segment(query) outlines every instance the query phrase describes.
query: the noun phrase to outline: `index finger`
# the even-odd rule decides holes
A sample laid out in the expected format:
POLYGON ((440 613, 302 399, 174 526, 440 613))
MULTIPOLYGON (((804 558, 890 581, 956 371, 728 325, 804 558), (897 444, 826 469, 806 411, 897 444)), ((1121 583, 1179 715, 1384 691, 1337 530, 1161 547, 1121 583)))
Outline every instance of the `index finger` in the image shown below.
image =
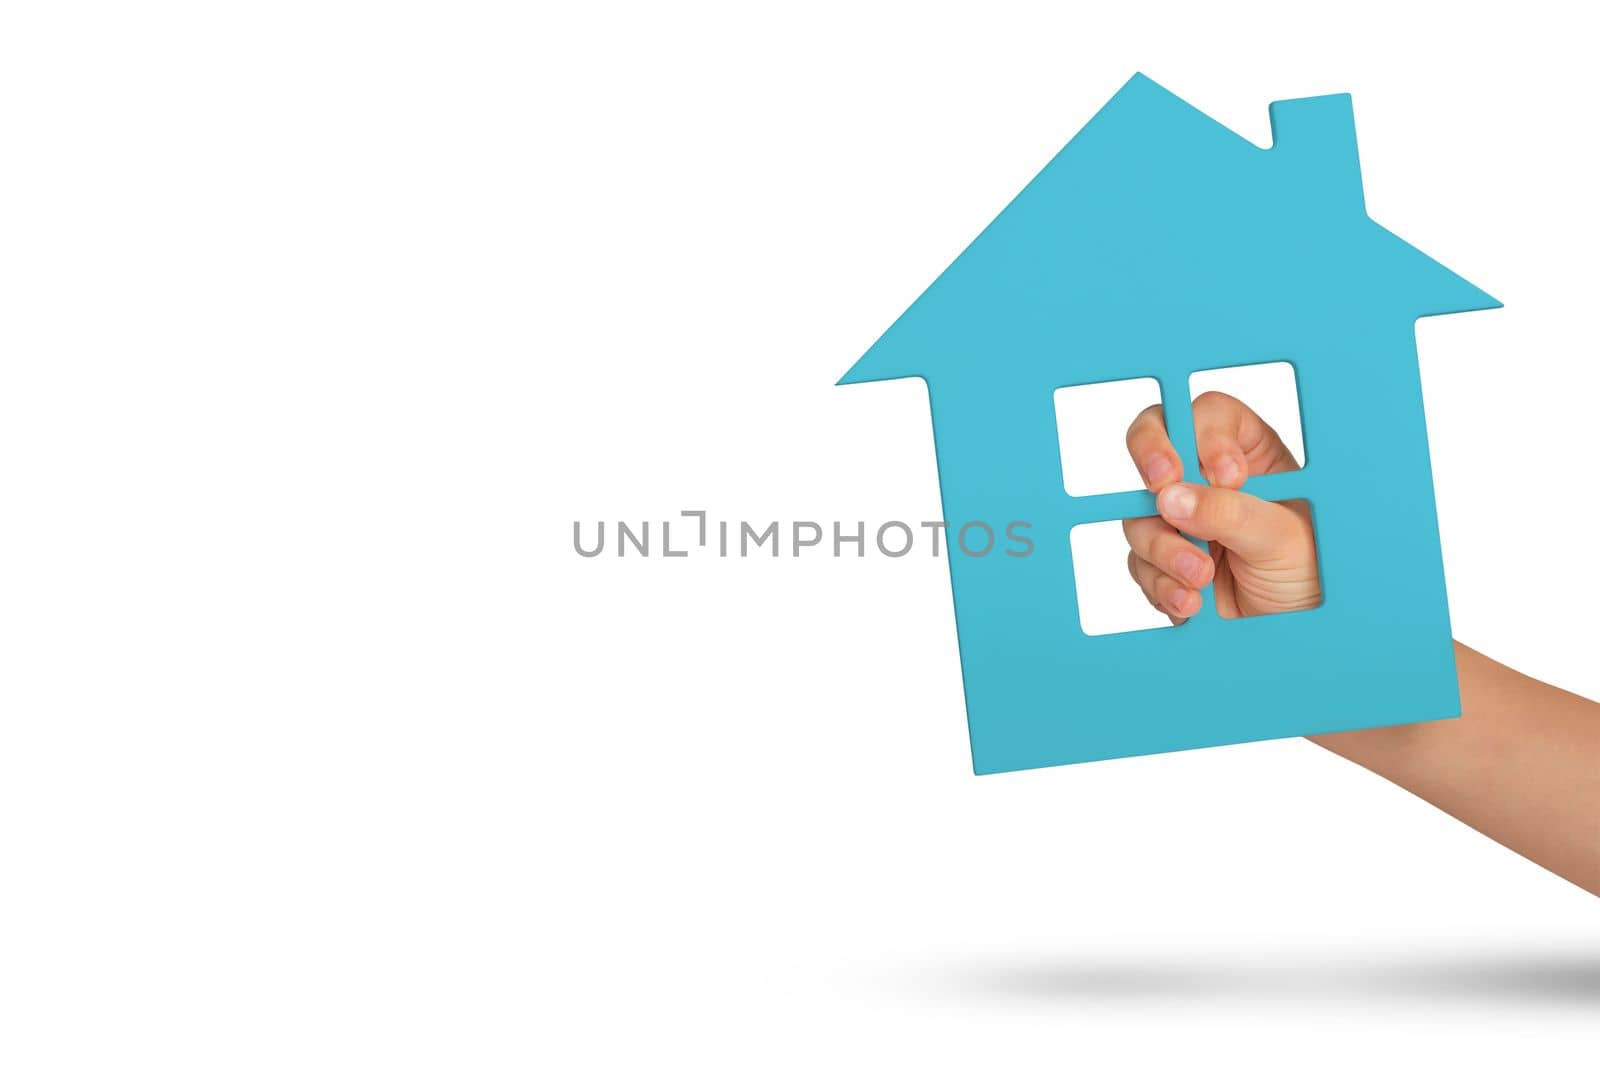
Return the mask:
POLYGON ((1136 465, 1147 488, 1153 492, 1180 480, 1183 474, 1182 462, 1169 440, 1161 404, 1155 404, 1141 411, 1129 426, 1125 440, 1129 454, 1136 465))

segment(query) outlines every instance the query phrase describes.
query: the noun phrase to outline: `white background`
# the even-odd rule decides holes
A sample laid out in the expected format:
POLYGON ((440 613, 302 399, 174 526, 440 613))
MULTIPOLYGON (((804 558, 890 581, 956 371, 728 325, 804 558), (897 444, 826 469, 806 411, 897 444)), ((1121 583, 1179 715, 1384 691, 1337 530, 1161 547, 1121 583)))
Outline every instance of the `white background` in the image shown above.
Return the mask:
MULTIPOLYGON (((1418 335, 1457 636, 1534 675, 1600 695, 1595 639, 1595 200, 1593 36, 1550 5, 1285 5, 808 5, 8 4, 0 29, 0 1053, 6 1065, 1189 1063, 1588 1063, 1600 1034, 1600 914, 1593 899, 1363 771, 1298 740, 993 777, 971 776, 946 570, 933 558, 580 559, 572 521, 664 519, 687 507, 746 521, 934 519, 939 507, 925 392, 917 381, 834 389, 842 371, 1133 71, 1141 69, 1255 142, 1266 143, 1271 99, 1353 91, 1371 215, 1507 302, 1505 310, 1424 322, 1418 335)), ((1139 681, 1180 701, 1198 682, 1153 665, 1139 681)))

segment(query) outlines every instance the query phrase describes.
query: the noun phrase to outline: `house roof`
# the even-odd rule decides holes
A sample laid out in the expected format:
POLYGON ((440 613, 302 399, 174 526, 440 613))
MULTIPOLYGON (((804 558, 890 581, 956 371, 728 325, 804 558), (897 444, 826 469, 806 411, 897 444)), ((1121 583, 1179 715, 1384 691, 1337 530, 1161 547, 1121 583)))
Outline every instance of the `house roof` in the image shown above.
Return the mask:
POLYGON ((1377 224, 1365 215, 1350 98, 1346 93, 1272 103, 1272 148, 1261 150, 1142 75, 1135 75, 1007 206, 842 378, 840 384, 928 375, 949 369, 1057 367, 1110 339, 1181 321, 1200 334, 1223 319, 1267 315, 1279 330, 1330 315, 1399 319, 1499 307, 1499 302, 1377 224))

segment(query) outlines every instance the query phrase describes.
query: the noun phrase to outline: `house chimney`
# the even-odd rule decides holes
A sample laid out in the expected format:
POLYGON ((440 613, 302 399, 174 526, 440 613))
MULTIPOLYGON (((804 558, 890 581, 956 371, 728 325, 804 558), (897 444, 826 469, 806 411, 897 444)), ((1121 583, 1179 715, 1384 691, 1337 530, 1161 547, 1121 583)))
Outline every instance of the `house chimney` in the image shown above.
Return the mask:
POLYGON ((1351 98, 1349 94, 1328 95, 1274 102, 1268 107, 1273 137, 1272 155, 1279 158, 1279 165, 1291 171, 1301 188, 1313 191, 1320 202, 1365 212, 1351 98))

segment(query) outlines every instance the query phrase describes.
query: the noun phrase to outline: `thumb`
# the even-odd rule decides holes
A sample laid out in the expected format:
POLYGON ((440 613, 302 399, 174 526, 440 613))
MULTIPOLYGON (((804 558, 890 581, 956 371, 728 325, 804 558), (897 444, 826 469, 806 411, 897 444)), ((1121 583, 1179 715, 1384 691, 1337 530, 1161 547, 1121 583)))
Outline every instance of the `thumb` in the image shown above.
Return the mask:
POLYGON ((1157 506, 1162 517, 1181 532, 1203 540, 1218 542, 1247 562, 1259 564, 1296 561, 1313 551, 1310 532, 1304 520, 1290 508, 1234 490, 1179 482, 1163 489, 1157 497, 1157 506))

